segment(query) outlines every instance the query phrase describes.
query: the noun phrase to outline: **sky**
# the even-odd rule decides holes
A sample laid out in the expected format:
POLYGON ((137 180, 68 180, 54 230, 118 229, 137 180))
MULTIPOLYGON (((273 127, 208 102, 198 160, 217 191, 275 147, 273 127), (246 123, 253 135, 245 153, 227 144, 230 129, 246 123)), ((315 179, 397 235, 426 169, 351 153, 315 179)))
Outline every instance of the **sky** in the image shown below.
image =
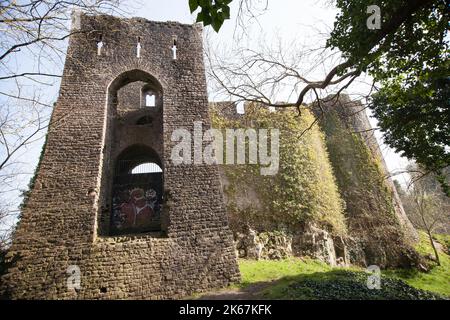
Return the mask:
MULTIPOLYGON (((267 8, 257 19, 249 21, 246 29, 247 37, 238 37, 235 18, 237 14, 236 0, 232 6, 231 11, 232 19, 225 22, 219 33, 215 33, 210 27, 204 27, 204 36, 209 48, 214 50, 218 48, 232 50, 240 46, 257 48, 261 43, 270 46, 281 39, 286 52, 293 51, 297 48, 305 48, 312 45, 322 45, 326 39, 326 35, 332 28, 337 10, 331 6, 329 0, 269 0, 267 8)), ((163 21, 176 21, 184 23, 195 23, 195 16, 190 14, 187 0, 141 0, 140 3, 132 1, 130 8, 135 10, 133 16, 139 16, 150 20, 163 21)), ((39 139, 17 156, 23 163, 22 170, 23 174, 17 179, 17 183, 21 189, 25 189, 37 163, 44 139, 39 139)), ((391 172, 400 170, 406 166, 408 162, 386 146, 381 144, 381 149, 385 157, 388 167, 391 172)), ((56 101, 57 94, 59 89, 59 81, 54 81, 52 85, 45 88, 42 92, 48 101, 56 101)), ((355 83, 346 91, 350 94, 357 94, 368 91, 368 86, 361 81, 355 83)), ((27 67, 32 66, 34 61, 25 55, 20 60, 20 66, 27 67)), ((318 70, 310 76, 320 80, 328 69, 326 65, 322 70, 318 70)), ((262 0, 252 0, 257 4, 257 8, 263 8, 266 2, 262 0)), ((405 184, 408 177, 404 175, 395 177, 405 184)), ((216 99, 215 93, 210 91, 210 100, 216 99)), ((372 126, 376 126, 376 121, 371 119, 372 126)), ((17 197, 18 193, 11 193, 11 197, 17 197)), ((380 132, 375 133, 380 142, 380 132)), ((309 61, 305 61, 306 66, 309 61)))
MULTIPOLYGON (((248 25, 246 31, 249 35, 243 39, 239 39, 238 44, 235 43, 236 29, 237 2, 232 3, 230 20, 226 20, 220 31, 216 33, 209 27, 204 28, 205 39, 212 43, 211 48, 224 47, 231 50, 237 46, 256 47, 260 42, 273 43, 280 39, 287 44, 285 49, 289 50, 289 43, 295 43, 296 47, 309 46, 326 40, 326 33, 332 30, 335 17, 338 11, 331 5, 329 0, 269 0, 266 10, 258 17, 257 21, 251 21, 248 25)), ((137 15, 151 20, 164 21, 178 21, 184 23, 194 23, 196 16, 190 14, 187 0, 146 0, 137 15)), ((381 133, 377 130, 375 134, 380 143, 382 152, 386 160, 390 172, 400 171, 406 167, 408 160, 401 157, 391 149, 382 144, 381 133)), ((360 94, 368 91, 368 86, 360 84, 356 81, 354 86, 349 88, 348 93, 360 94)), ((263 0, 253 0, 259 10, 264 8, 267 2, 263 0)), ((408 179, 408 175, 400 175, 395 178, 405 185, 408 179)), ((318 80, 322 78, 324 70, 316 74, 318 80)), ((377 126, 376 119, 370 118, 373 127, 377 126)), ((210 91, 210 100, 216 100, 214 93, 210 91)))

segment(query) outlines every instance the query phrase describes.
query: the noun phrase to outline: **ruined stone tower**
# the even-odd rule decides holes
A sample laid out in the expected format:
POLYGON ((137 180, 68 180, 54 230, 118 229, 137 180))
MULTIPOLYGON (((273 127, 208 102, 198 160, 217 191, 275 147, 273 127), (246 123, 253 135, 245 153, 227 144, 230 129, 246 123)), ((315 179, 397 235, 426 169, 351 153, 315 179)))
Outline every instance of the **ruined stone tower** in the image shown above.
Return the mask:
POLYGON ((2 293, 11 298, 64 298, 77 299, 128 298, 155 299, 180 297, 198 291, 224 286, 239 279, 232 234, 229 229, 217 167, 208 165, 173 165, 170 160, 171 134, 177 127, 191 130, 193 121, 203 121, 205 131, 209 127, 208 106, 202 51, 201 26, 169 22, 155 22, 142 19, 120 19, 115 17, 78 15, 74 19, 75 33, 71 36, 58 100, 55 107, 45 149, 31 194, 14 237, 14 241, 8 256, 9 268, 2 280, 2 293))

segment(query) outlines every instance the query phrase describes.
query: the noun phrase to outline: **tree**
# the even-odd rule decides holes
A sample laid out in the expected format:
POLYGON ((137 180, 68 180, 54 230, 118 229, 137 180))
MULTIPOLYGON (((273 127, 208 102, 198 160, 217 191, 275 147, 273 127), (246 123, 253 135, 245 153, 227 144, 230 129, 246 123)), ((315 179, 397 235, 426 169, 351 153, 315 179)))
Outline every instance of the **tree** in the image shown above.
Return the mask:
MULTIPOLYGON (((335 4, 340 10, 326 46, 331 49, 339 49, 343 57, 343 61, 330 70, 322 81, 304 81, 304 88, 299 91, 296 102, 291 104, 299 108, 308 92, 312 92, 318 97, 317 91, 347 81, 342 87, 348 87, 354 79, 363 73, 369 73, 376 82, 376 89, 372 95, 369 105, 379 122, 387 144, 401 154, 420 163, 426 170, 436 173, 445 193, 450 197, 450 188, 441 171, 450 165, 450 115, 448 111, 449 91, 449 67, 448 26, 449 20, 447 12, 449 0, 376 0, 368 2, 364 0, 336 0, 335 4), (371 16, 367 12, 369 5, 378 7, 381 11, 381 23, 379 28, 368 29, 367 21, 371 16)), ((220 27, 227 15, 220 15, 224 11, 229 13, 229 1, 210 1, 192 0, 190 9, 194 12, 198 6, 203 9, 198 15, 198 21, 204 21, 206 25, 213 22, 215 31, 220 27), (217 15, 221 17, 214 20, 217 15)), ((283 107, 287 104, 275 104, 264 98, 266 94, 251 95, 248 99, 276 107, 283 107)), ((252 5, 252 0, 239 0, 239 7, 252 5)), ((286 65, 281 61, 274 61, 280 65, 286 65)))
POLYGON ((189 0, 189 6, 192 13, 200 7, 201 11, 197 15, 197 22, 203 22, 205 26, 211 25, 217 33, 225 20, 230 18, 230 9, 229 5, 233 0, 219 0, 215 1, 201 0, 189 0))
POLYGON ((421 185, 415 185, 411 194, 414 205, 411 215, 416 217, 412 219, 415 223, 416 227, 425 230, 428 236, 431 245, 434 251, 435 256, 437 264, 440 265, 439 255, 434 242, 432 234, 433 234, 437 224, 441 222, 443 217, 443 206, 440 198, 433 194, 428 194, 421 185))
MULTIPOLYGON (((405 211, 408 217, 415 227, 425 231, 429 239, 431 245, 434 251, 436 261, 439 265, 439 258, 438 251, 433 240, 433 233, 446 233, 450 232, 450 200, 443 192, 435 174, 426 171, 416 164, 412 164, 407 167, 411 176, 411 180, 406 189, 403 189, 401 185, 395 180, 394 181, 405 211)), ((450 175, 450 168, 447 168, 443 174, 448 178, 450 175)))
MULTIPOLYGON (((450 139, 450 114, 447 109, 450 96, 448 74, 450 65, 449 44, 446 40, 449 22, 447 13, 448 1, 415 0, 411 1, 374 1, 370 3, 380 6, 382 19, 381 29, 367 30, 367 1, 338 0, 337 5, 342 11, 337 17, 334 29, 328 42, 329 47, 340 48, 352 69, 356 68, 362 72, 367 72, 380 84, 378 92, 374 93, 369 106, 378 120, 386 143, 402 155, 418 162, 427 170, 437 173, 450 165, 450 152, 448 148, 450 139)), ((440 176, 445 191, 449 187, 440 176)))
MULTIPOLYGON (((0 0, 0 189, 0 248, 7 246, 14 223, 19 211, 18 200, 20 193, 18 182, 21 176, 31 174, 24 170, 21 158, 26 156, 29 147, 44 136, 50 120, 54 97, 47 94, 49 88, 58 84, 62 71, 62 67, 66 53, 67 38, 75 32, 70 26, 73 11, 82 11, 88 14, 97 14, 106 13, 124 15, 123 0, 100 0, 96 1, 76 0, 59 1, 55 0, 30 0, 26 1, 0 0)), ((53 123, 63 120, 54 118, 53 123)))

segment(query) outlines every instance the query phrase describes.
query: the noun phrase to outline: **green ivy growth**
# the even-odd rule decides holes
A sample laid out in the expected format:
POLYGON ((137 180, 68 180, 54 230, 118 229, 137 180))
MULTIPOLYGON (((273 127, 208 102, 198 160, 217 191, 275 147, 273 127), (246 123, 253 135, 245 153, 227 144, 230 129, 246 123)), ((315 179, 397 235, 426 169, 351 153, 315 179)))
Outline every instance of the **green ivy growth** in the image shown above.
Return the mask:
POLYGON ((47 134, 46 134, 37 165, 35 169, 32 177, 31 177, 26 190, 21 190, 21 193, 22 201, 19 207, 21 211, 25 208, 27 204, 32 190, 33 190, 39 170, 44 154, 47 143, 47 134))
POLYGON ((307 223, 313 223, 337 235, 344 235, 346 231, 346 225, 344 217, 344 204, 339 195, 326 149, 323 135, 316 126, 308 129, 314 120, 313 116, 306 110, 300 118, 294 110, 272 112, 266 109, 251 105, 246 108, 246 114, 237 120, 222 116, 213 109, 211 113, 213 128, 257 128, 265 129, 276 128, 280 130, 279 169, 277 174, 272 176, 264 176, 260 174, 260 165, 247 164, 243 165, 222 165, 221 170, 227 181, 224 188, 231 224, 233 229, 249 226, 260 231, 283 230, 294 232, 299 230, 307 223))
POLYGON ((336 177, 339 188, 347 205, 347 214, 353 217, 357 215, 370 217, 372 219, 383 218, 383 225, 397 223, 395 216, 395 209, 393 203, 393 197, 392 190, 388 187, 380 158, 374 155, 358 133, 354 133, 343 125, 335 110, 329 110, 321 122, 322 127, 327 136, 327 147, 336 177))

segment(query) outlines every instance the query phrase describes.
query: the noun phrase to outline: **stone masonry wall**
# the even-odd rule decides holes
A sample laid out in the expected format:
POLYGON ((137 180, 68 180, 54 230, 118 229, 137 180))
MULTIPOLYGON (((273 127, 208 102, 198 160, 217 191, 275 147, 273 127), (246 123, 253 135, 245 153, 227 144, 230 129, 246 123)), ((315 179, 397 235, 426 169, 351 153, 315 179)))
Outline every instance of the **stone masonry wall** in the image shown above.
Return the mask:
MULTIPOLYGON (((314 104, 310 107, 319 119, 319 128, 325 135, 326 148, 322 149, 321 153, 327 153, 326 161, 330 161, 340 196, 345 202, 345 224, 347 228, 347 235, 334 234, 314 224, 300 225, 290 230, 283 226, 264 225, 264 219, 275 214, 262 206, 263 200, 256 190, 261 188, 261 182, 247 183, 236 179, 236 171, 228 173, 220 167, 222 183, 229 211, 231 226, 235 235, 239 257, 251 258, 279 258, 291 254, 298 256, 306 255, 320 259, 332 265, 355 264, 365 266, 375 263, 381 267, 400 266, 409 266, 417 263, 417 256, 411 245, 417 238, 417 233, 406 216, 391 180, 387 177, 388 171, 368 118, 361 103, 350 100, 348 96, 342 94, 339 98, 327 97, 320 108, 314 104), (227 190, 237 190, 232 198, 228 196, 227 190), (242 215, 237 218, 236 211, 241 211, 242 215), (244 227, 249 223, 249 228, 244 227)), ((210 103, 210 107, 224 119, 232 120, 245 119, 245 116, 237 114, 235 104, 228 102, 210 103)), ((317 183, 307 180, 309 184, 305 189, 317 187, 317 183)), ((280 164, 283 165, 281 156, 280 164)))
POLYGON ((109 16, 81 16, 81 33, 74 34, 70 39, 63 77, 43 159, 27 206, 23 211, 8 258, 12 265, 2 279, 0 292, 8 298, 89 299, 160 299, 181 297, 194 292, 225 286, 240 279, 233 242, 226 215, 217 167, 204 165, 173 165, 170 160, 170 151, 173 144, 170 139, 173 130, 182 127, 192 131, 193 120, 202 120, 206 131, 209 126, 206 86, 203 62, 201 30, 199 26, 147 21, 143 19, 120 19, 109 16), (164 188, 167 194, 165 206, 168 222, 166 233, 159 236, 141 235, 114 237, 99 235, 98 222, 107 198, 103 193, 108 192, 108 169, 114 160, 111 154, 113 139, 110 131, 113 116, 107 90, 119 78, 124 84, 135 74, 155 79, 161 87, 163 98, 163 146, 164 188), (77 264, 81 273, 81 288, 77 290, 67 288, 68 268, 77 264), (96 42, 100 32, 104 45, 102 55, 98 57, 96 42), (177 60, 172 59, 173 36, 177 37, 177 60), (142 43, 141 58, 136 57, 137 36, 142 43))
POLYGON ((346 215, 349 233, 353 239, 349 239, 348 245, 351 250, 350 255, 352 262, 360 264, 375 264, 382 267, 409 266, 417 263, 417 255, 411 245, 417 238, 417 233, 410 222, 405 213, 392 182, 388 176, 388 171, 371 126, 362 104, 357 101, 352 101, 346 94, 339 97, 328 97, 320 108, 316 105, 312 105, 312 109, 320 119, 319 123, 326 136, 327 148, 341 195, 346 204, 346 215))

